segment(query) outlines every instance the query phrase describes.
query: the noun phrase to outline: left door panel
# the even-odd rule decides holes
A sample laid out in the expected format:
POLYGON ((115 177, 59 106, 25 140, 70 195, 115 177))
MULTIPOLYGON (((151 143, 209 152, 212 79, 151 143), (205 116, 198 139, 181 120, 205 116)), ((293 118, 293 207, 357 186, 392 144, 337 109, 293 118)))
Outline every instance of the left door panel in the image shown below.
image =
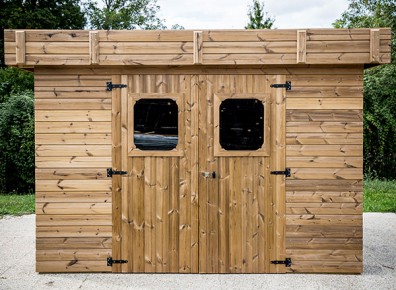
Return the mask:
POLYGON ((113 169, 127 171, 127 175, 113 175, 113 249, 112 258, 116 260, 128 260, 123 264, 113 264, 112 268, 113 272, 185 272, 189 273, 198 272, 198 231, 197 172, 196 143, 196 128, 191 120, 196 118, 195 76, 157 74, 155 75, 131 75, 113 76, 113 83, 127 84, 127 88, 113 89, 112 96, 112 115, 113 169), (158 146, 159 142, 169 142, 164 147, 158 146))

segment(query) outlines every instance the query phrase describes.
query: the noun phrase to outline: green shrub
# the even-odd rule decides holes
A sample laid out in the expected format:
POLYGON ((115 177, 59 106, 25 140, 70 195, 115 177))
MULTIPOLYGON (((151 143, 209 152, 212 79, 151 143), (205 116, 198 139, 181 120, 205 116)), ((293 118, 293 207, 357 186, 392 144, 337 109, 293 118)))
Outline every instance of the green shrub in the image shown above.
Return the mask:
POLYGON ((366 177, 371 178, 396 179, 396 90, 396 64, 390 64, 373 68, 365 71, 364 82, 364 172, 366 177))
POLYGON ((23 192, 32 192, 34 188, 34 101, 32 92, 26 92, 10 96, 6 102, 0 105, 0 192, 9 193, 14 191, 23 192))
POLYGON ((33 73, 28 71, 16 68, 10 67, 0 69, 0 103, 3 103, 8 100, 9 97, 14 94, 18 94, 25 91, 33 91, 34 87, 34 80, 33 73))

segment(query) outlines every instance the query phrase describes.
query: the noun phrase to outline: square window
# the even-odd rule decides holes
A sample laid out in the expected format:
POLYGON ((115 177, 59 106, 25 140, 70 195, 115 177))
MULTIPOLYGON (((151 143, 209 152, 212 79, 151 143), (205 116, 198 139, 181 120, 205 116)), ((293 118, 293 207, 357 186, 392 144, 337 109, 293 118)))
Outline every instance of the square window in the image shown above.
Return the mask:
POLYGON ((219 139, 221 147, 226 150, 256 150, 262 147, 264 140, 264 107, 262 102, 257 99, 226 99, 220 103, 220 126, 219 139))
POLYGON ((233 93, 229 94, 214 94, 214 156, 270 156, 270 125, 271 103, 269 94, 249 93, 244 94, 240 93, 233 93))
POLYGON ((176 101, 171 99, 144 99, 144 98, 137 101, 134 106, 134 143, 137 149, 144 150, 170 150, 175 149, 178 143, 178 107, 176 101))

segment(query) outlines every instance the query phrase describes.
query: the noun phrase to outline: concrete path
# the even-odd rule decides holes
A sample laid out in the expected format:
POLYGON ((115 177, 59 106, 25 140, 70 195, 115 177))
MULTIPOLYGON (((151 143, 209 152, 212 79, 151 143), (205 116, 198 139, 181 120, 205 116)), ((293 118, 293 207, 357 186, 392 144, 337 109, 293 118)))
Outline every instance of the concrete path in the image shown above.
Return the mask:
POLYGON ((396 214, 365 213, 364 218, 364 273, 360 275, 321 275, 315 274, 305 275, 299 274, 277 275, 204 275, 150 274, 39 274, 35 273, 35 216, 7 217, 0 219, 0 289, 69 289, 104 289, 108 290, 119 289, 224 289, 314 289, 368 289, 373 290, 396 289, 396 214))

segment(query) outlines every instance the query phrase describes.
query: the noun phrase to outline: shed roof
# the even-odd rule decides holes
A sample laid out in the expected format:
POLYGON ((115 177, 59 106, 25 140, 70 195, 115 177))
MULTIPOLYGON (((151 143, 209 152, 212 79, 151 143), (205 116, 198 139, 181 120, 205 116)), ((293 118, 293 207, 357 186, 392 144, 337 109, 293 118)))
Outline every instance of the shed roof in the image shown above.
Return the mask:
POLYGON ((325 65, 338 64, 378 64, 390 62, 390 53, 391 31, 388 27, 379 29, 325 29, 249 30, 205 30, 201 31, 181 30, 141 31, 136 30, 128 31, 46 30, 5 30, 5 60, 7 65, 31 68, 38 66, 57 66, 61 65, 76 66, 131 66, 135 65, 154 66, 229 65, 277 65, 320 64, 325 65))

